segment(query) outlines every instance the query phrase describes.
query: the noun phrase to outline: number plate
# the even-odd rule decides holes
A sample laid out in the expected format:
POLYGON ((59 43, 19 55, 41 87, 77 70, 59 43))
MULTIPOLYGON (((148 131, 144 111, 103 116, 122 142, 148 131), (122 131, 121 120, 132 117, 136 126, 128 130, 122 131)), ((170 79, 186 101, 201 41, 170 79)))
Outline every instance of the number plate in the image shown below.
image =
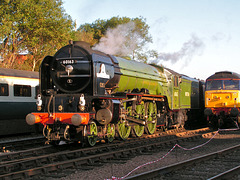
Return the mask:
POLYGON ((75 62, 75 60, 63 60, 62 59, 61 64, 74 64, 75 62))

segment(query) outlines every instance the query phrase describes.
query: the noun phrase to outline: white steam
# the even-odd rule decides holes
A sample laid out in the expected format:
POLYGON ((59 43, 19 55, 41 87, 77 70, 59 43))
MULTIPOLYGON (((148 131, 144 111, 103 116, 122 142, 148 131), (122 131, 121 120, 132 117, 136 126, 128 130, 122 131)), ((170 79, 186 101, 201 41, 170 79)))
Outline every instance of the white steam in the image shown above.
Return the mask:
POLYGON ((189 40, 183 44, 180 50, 176 52, 166 53, 158 53, 158 58, 155 60, 151 61, 151 63, 154 63, 159 64, 163 61, 169 61, 173 64, 181 60, 185 62, 185 64, 191 61, 194 55, 201 55, 204 47, 205 47, 205 45, 202 40, 197 37, 196 35, 192 35, 190 40, 189 40))
POLYGON ((101 51, 108 54, 122 56, 128 56, 129 54, 133 54, 133 52, 137 47, 139 43, 140 39, 140 35, 135 30, 135 23, 131 21, 131 22, 124 24, 118 25, 116 28, 112 29, 108 29, 105 36, 101 38, 99 43, 92 49, 96 50, 101 51))
MULTIPOLYGON (((138 32, 136 30, 135 23, 131 21, 131 22, 124 24, 118 25, 116 28, 112 29, 108 29, 105 36, 101 38, 99 43, 92 48, 95 50, 102 51, 102 52, 113 55, 122 56, 130 56, 134 57, 134 52, 138 47, 138 46, 141 42, 142 38, 138 32)), ((184 66, 189 62, 192 60, 193 56, 200 55, 201 55, 205 45, 202 40, 195 35, 192 35, 190 39, 182 45, 181 49, 179 51, 166 53, 165 52, 157 53, 157 58, 154 60, 148 60, 149 63, 154 63, 159 65, 165 61, 169 61, 173 64, 179 61, 181 61, 184 66)), ((147 49, 145 49, 146 51, 147 53, 147 49)))

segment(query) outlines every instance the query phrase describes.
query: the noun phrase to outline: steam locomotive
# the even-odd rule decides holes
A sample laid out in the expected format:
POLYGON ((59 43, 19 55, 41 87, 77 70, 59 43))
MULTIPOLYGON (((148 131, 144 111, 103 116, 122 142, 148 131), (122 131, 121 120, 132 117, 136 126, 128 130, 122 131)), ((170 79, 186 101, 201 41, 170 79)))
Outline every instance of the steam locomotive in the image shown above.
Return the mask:
POLYGON ((113 141, 115 137, 125 140, 130 136, 139 137, 145 133, 150 134, 154 134, 157 128, 175 128, 184 126, 189 117, 192 117, 204 107, 203 98, 203 83, 200 81, 159 66, 151 65, 106 54, 102 52, 92 50, 88 44, 84 42, 71 42, 67 45, 58 50, 54 56, 46 56, 42 62, 40 69, 40 93, 37 99, 38 112, 34 112, 27 115, 26 119, 27 123, 31 125, 38 123, 44 124, 43 134, 51 144, 57 144, 61 141, 71 142, 76 141, 87 143, 91 146, 94 146, 98 140, 103 139, 109 142, 113 141))
POLYGON ((240 123, 239 113, 240 109, 240 75, 236 73, 227 71, 220 71, 222 72, 217 72, 206 79, 205 103, 205 108, 204 113, 207 117, 209 124, 214 127, 230 126, 235 123, 240 123))

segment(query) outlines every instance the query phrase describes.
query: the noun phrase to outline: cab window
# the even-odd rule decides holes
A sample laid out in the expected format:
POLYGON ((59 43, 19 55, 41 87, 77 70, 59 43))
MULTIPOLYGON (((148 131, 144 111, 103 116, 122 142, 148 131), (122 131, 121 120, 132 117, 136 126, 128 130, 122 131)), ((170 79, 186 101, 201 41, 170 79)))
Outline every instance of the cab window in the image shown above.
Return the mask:
POLYGON ((239 80, 234 80, 231 79, 227 80, 211 80, 207 81, 206 86, 206 90, 222 90, 220 89, 225 90, 238 90, 240 89, 239 86, 240 85, 239 80))
POLYGON ((227 90, 238 90, 239 88, 239 80, 224 80, 223 84, 223 88, 227 90))

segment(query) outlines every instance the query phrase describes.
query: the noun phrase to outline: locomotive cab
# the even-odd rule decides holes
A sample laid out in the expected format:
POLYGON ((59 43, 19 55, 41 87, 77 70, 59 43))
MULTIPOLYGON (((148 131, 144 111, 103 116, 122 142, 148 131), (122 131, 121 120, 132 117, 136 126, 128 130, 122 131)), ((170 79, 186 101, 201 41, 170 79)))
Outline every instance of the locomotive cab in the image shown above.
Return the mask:
POLYGON ((239 110, 240 102, 240 75, 237 74, 232 72, 224 71, 222 72, 218 72, 211 76, 206 80, 205 102, 205 109, 204 113, 207 117, 210 122, 215 124, 217 123, 219 127, 220 126, 221 126, 229 121, 233 120, 238 121, 239 110))

